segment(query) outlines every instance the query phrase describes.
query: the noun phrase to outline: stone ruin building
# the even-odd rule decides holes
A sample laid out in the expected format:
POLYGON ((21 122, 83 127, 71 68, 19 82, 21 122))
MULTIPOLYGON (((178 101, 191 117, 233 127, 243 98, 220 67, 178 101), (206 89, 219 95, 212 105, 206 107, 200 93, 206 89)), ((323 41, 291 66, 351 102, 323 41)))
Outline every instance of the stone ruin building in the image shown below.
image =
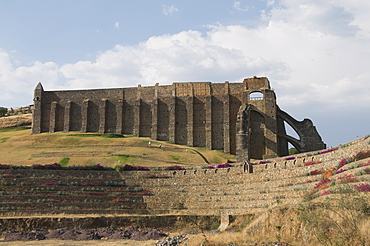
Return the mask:
POLYGON ((161 86, 156 86, 107 89, 44 91, 41 82, 36 87, 34 93, 34 106, 32 130, 32 134, 38 134, 44 132, 52 133, 58 131, 71 132, 69 131, 127 134, 132 134, 138 137, 149 137, 155 140, 167 141, 178 144, 221 150, 227 153, 236 154, 239 162, 250 158, 257 159, 264 159, 288 155, 288 143, 292 144, 299 152, 304 152, 322 149, 326 147, 311 120, 298 121, 280 109, 276 103, 276 95, 270 87, 269 79, 263 77, 246 78, 242 83, 184 82, 161 86), (284 121, 298 133, 299 139, 289 136, 286 132, 284 121))

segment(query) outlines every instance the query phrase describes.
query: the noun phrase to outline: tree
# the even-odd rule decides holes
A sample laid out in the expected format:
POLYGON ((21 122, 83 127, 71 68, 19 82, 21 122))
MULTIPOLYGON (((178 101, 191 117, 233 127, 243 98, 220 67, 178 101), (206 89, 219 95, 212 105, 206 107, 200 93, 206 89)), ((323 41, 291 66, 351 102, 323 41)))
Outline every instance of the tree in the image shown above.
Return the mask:
POLYGON ((6 115, 8 111, 8 109, 4 107, 0 107, 0 117, 2 117, 6 115))

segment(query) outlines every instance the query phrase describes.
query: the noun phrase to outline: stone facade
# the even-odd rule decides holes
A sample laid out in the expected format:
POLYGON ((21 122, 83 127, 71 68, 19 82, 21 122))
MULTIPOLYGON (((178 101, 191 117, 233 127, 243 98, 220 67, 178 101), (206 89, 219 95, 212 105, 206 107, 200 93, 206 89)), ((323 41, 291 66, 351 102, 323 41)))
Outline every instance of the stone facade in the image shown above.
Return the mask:
POLYGON ((145 87, 140 86, 131 88, 57 91, 45 91, 39 82, 34 93, 34 106, 32 134, 38 134, 43 132, 70 131, 129 134, 139 137, 150 137, 156 140, 167 141, 178 144, 223 150, 227 153, 238 154, 239 161, 251 158, 259 159, 287 155, 289 141, 300 151, 308 151, 326 148, 311 121, 306 119, 301 122, 294 120, 291 116, 280 110, 276 104, 276 96, 269 83, 268 78, 247 78, 241 83, 186 82, 163 86, 158 85, 145 87), (285 131, 284 121, 291 125, 300 136, 300 140, 287 135, 285 131))

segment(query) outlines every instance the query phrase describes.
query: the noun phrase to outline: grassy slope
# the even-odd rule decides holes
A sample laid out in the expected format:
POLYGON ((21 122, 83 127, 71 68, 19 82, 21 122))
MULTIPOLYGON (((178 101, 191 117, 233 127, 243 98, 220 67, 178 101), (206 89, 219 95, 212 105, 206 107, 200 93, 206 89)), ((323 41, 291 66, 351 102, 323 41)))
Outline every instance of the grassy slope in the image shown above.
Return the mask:
MULTIPOLYGON (((165 142, 155 141, 144 137, 138 138, 130 136, 123 138, 110 138, 99 136, 86 137, 86 135, 75 134, 58 132, 50 134, 46 133, 35 135, 30 135, 30 129, 23 129, 10 128, 6 129, 0 129, 0 147, 1 151, 0 164, 24 165, 58 163, 64 158, 69 158, 68 165, 88 165, 99 164, 113 167, 117 165, 129 164, 133 165, 150 166, 187 165, 201 165, 206 164, 203 159, 190 148, 165 142), (148 147, 148 141, 151 141, 151 147, 148 147), (162 144, 162 148, 158 148, 158 144, 162 144)), ((227 159, 235 159, 235 156, 225 154, 221 151, 209 150, 202 148, 194 148, 203 154, 211 164, 216 164, 225 163, 227 159)))

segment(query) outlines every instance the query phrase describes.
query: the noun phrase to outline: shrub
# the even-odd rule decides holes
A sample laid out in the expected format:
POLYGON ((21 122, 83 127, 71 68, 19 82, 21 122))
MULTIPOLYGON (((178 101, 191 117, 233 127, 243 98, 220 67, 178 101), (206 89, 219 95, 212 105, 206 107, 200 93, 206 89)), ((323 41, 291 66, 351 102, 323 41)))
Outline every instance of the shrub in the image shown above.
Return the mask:
POLYGON ((319 195, 322 196, 330 194, 330 192, 331 191, 327 190, 323 192, 319 195))
POLYGON ((111 202, 116 203, 121 202, 125 202, 129 200, 126 198, 114 198, 116 199, 112 199, 111 202))
POLYGON ((341 182, 339 183, 350 183, 359 182, 359 179, 356 177, 352 175, 354 174, 349 174, 342 176, 337 179, 341 182))
POLYGON ((323 171, 321 170, 315 169, 317 170, 314 170, 310 172, 309 171, 309 175, 314 176, 314 175, 318 175, 323 173, 323 171))
POLYGON ((297 158, 293 156, 292 156, 288 157, 286 157, 285 160, 293 160, 297 158))
POLYGON ((319 154, 323 154, 328 153, 334 151, 338 149, 338 147, 334 147, 336 148, 333 148, 319 152, 319 154))
POLYGON ((346 169, 341 169, 337 171, 333 174, 339 174, 344 172, 348 170, 346 169))
POLYGON ((318 183, 317 183, 315 187, 314 188, 314 189, 318 189, 321 190, 329 187, 329 185, 328 184, 332 181, 329 179, 323 179, 318 183))
POLYGON ((225 164, 220 164, 215 167, 217 168, 225 168, 232 167, 232 165, 227 163, 225 164))
POLYGON ((358 159, 359 160, 360 160, 370 157, 370 150, 366 151, 362 151, 353 156, 357 162, 358 159))
POLYGON ((186 170, 186 168, 180 166, 174 165, 176 166, 171 166, 166 168, 166 170, 186 170))
POLYGON ((32 165, 32 168, 35 169, 47 169, 51 170, 56 169, 62 169, 62 166, 58 163, 53 163, 51 164, 44 164, 46 165, 36 164, 32 165))
POLYGON ((134 166, 127 164, 125 165, 124 166, 119 168, 120 171, 148 171, 151 170, 147 167, 138 166, 134 166))
POLYGON ((361 185, 355 186, 359 192, 370 192, 370 184, 363 184, 361 185))
POLYGON ((143 196, 151 196, 152 194, 150 190, 144 190, 142 191, 141 191, 140 195, 143 196))
POLYGON ((67 166, 70 160, 70 158, 67 157, 63 158, 63 159, 59 161, 59 164, 64 167, 67 166))
POLYGON ((310 162, 305 162, 303 163, 305 167, 306 166, 310 166, 310 165, 322 163, 322 161, 308 161, 310 162))
POLYGON ((257 163, 253 163, 253 165, 265 164, 270 163, 272 162, 268 160, 264 161, 260 161, 257 163))

